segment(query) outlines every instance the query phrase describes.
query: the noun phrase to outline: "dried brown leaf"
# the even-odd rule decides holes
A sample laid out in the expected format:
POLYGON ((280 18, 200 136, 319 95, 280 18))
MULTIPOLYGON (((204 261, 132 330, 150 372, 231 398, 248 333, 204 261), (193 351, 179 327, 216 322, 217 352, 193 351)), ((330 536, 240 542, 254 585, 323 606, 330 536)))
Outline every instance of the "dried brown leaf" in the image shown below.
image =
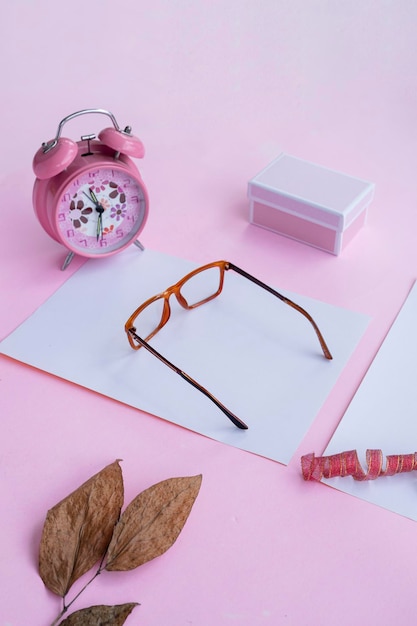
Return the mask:
POLYGON ((125 603, 127 604, 113 606, 99 605, 77 611, 61 622, 61 626, 122 626, 132 611, 138 604, 136 603, 125 603))
POLYGON ((153 559, 162 554, 172 546, 185 524, 200 488, 202 476, 173 478, 163 481, 149 488, 137 496, 126 509, 116 527, 108 551, 106 569, 110 571, 125 571, 133 569, 153 559))
POLYGON ((123 480, 119 461, 115 461, 88 480, 76 490, 48 511, 41 540, 39 559, 39 573, 44 583, 52 592, 64 597, 73 583, 103 557, 119 517, 124 497, 123 480))

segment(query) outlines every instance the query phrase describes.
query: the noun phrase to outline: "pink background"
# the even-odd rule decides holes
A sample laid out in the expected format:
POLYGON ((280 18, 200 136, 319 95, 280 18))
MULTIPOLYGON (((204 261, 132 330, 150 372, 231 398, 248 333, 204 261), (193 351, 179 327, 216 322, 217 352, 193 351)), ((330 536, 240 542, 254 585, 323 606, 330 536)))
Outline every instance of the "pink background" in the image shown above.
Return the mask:
MULTIPOLYGON (((122 457, 127 500, 155 482, 173 476, 203 473, 202 490, 183 533, 169 553, 133 572, 101 575, 73 608, 99 603, 141 602, 127 623, 147 626, 236 624, 390 624, 415 618, 415 587, 411 569, 417 557, 417 529, 415 522, 322 485, 303 483, 298 462, 302 453, 323 451, 416 278, 416 92, 417 61, 415 29, 417 6, 413 0, 351 0, 215 1, 121 0, 116 3, 74 0, 64 7, 54 1, 19 1, 3 5, 0 29, 3 145, 1 153, 0 330, 3 338, 43 303, 82 263, 76 259, 64 275, 58 269, 65 252, 40 229, 31 210, 32 158, 40 143, 54 136, 59 120, 80 108, 100 107, 112 110, 121 125, 131 124, 147 149, 141 168, 151 199, 150 220, 141 238, 146 246, 201 263, 225 257, 273 285, 368 314, 373 317, 365 336, 288 467, 217 443, 1 356, 0 360, 1 428, 0 461, 2 528, 0 543, 0 626, 45 625, 55 617, 60 602, 43 587, 36 568, 38 543, 46 510, 103 466, 122 457), (282 151, 377 183, 367 225, 338 258, 248 224, 247 181, 282 151)), ((76 119, 65 133, 75 139, 86 130, 85 117, 81 128, 76 119)), ((87 133, 103 128, 103 117, 87 122, 87 133)))

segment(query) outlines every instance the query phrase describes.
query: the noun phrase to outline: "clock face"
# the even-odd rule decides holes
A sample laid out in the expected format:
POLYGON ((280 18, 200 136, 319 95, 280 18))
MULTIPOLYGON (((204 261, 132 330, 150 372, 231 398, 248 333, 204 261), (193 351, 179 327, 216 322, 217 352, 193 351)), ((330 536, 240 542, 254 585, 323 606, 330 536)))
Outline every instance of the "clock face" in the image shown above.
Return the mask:
POLYGON ((88 171, 78 175, 68 184, 58 200, 56 218, 59 231, 62 238, 71 250, 92 255, 109 254, 131 243, 137 236, 143 225, 147 215, 145 194, 143 188, 136 179, 123 169, 112 167, 102 167, 102 168, 88 171))

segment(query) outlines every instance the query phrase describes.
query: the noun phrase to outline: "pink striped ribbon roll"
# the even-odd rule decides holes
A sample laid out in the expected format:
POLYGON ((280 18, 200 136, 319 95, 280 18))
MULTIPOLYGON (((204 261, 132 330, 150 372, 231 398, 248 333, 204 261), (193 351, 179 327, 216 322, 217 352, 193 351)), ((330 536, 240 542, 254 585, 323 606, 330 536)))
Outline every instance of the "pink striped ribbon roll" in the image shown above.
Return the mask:
POLYGON ((313 453, 302 456, 301 461, 302 475, 305 480, 312 480, 319 481, 323 478, 343 477, 351 476, 358 481, 373 480, 382 476, 390 476, 401 473, 410 472, 417 469, 417 453, 408 454, 390 455, 386 456, 386 465, 383 469, 383 455, 381 450, 375 449, 370 449, 366 451, 366 460, 368 467, 366 473, 361 466, 356 450, 347 451, 329 456, 316 457, 313 453))

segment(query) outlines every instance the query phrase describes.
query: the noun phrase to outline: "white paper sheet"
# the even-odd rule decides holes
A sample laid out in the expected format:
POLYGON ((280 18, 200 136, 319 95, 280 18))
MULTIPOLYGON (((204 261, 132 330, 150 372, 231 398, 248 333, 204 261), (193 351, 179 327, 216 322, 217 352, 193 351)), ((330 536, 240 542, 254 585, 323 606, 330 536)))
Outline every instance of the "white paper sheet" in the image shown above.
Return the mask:
POLYGON ((6 355, 220 441, 287 464, 355 348, 368 323, 366 316, 303 297, 285 294, 309 311, 318 324, 334 356, 334 361, 327 361, 322 355, 318 340, 308 321, 295 310, 233 271, 226 272, 224 289, 220 297, 192 311, 184 311, 173 298, 171 320, 152 340, 152 345, 168 359, 198 381, 250 427, 247 431, 238 430, 214 404, 144 349, 135 352, 129 347, 123 326, 132 312, 146 299, 164 290, 194 268, 196 264, 149 250, 142 252, 133 247, 116 257, 89 261, 78 271, 27 320, 0 344, 1 351, 6 355))
MULTIPOLYGON (((406 301, 398 315, 324 453, 330 455, 349 450, 356 449, 363 469, 367 470, 366 457, 366 449, 381 449, 384 455, 413 453, 417 451, 417 401, 416 366, 417 344, 417 284, 414 285, 406 301)), ((330 479, 324 482, 340 490, 368 501, 417 521, 417 472, 388 477, 381 477, 373 481, 357 482, 350 477, 330 479)))

